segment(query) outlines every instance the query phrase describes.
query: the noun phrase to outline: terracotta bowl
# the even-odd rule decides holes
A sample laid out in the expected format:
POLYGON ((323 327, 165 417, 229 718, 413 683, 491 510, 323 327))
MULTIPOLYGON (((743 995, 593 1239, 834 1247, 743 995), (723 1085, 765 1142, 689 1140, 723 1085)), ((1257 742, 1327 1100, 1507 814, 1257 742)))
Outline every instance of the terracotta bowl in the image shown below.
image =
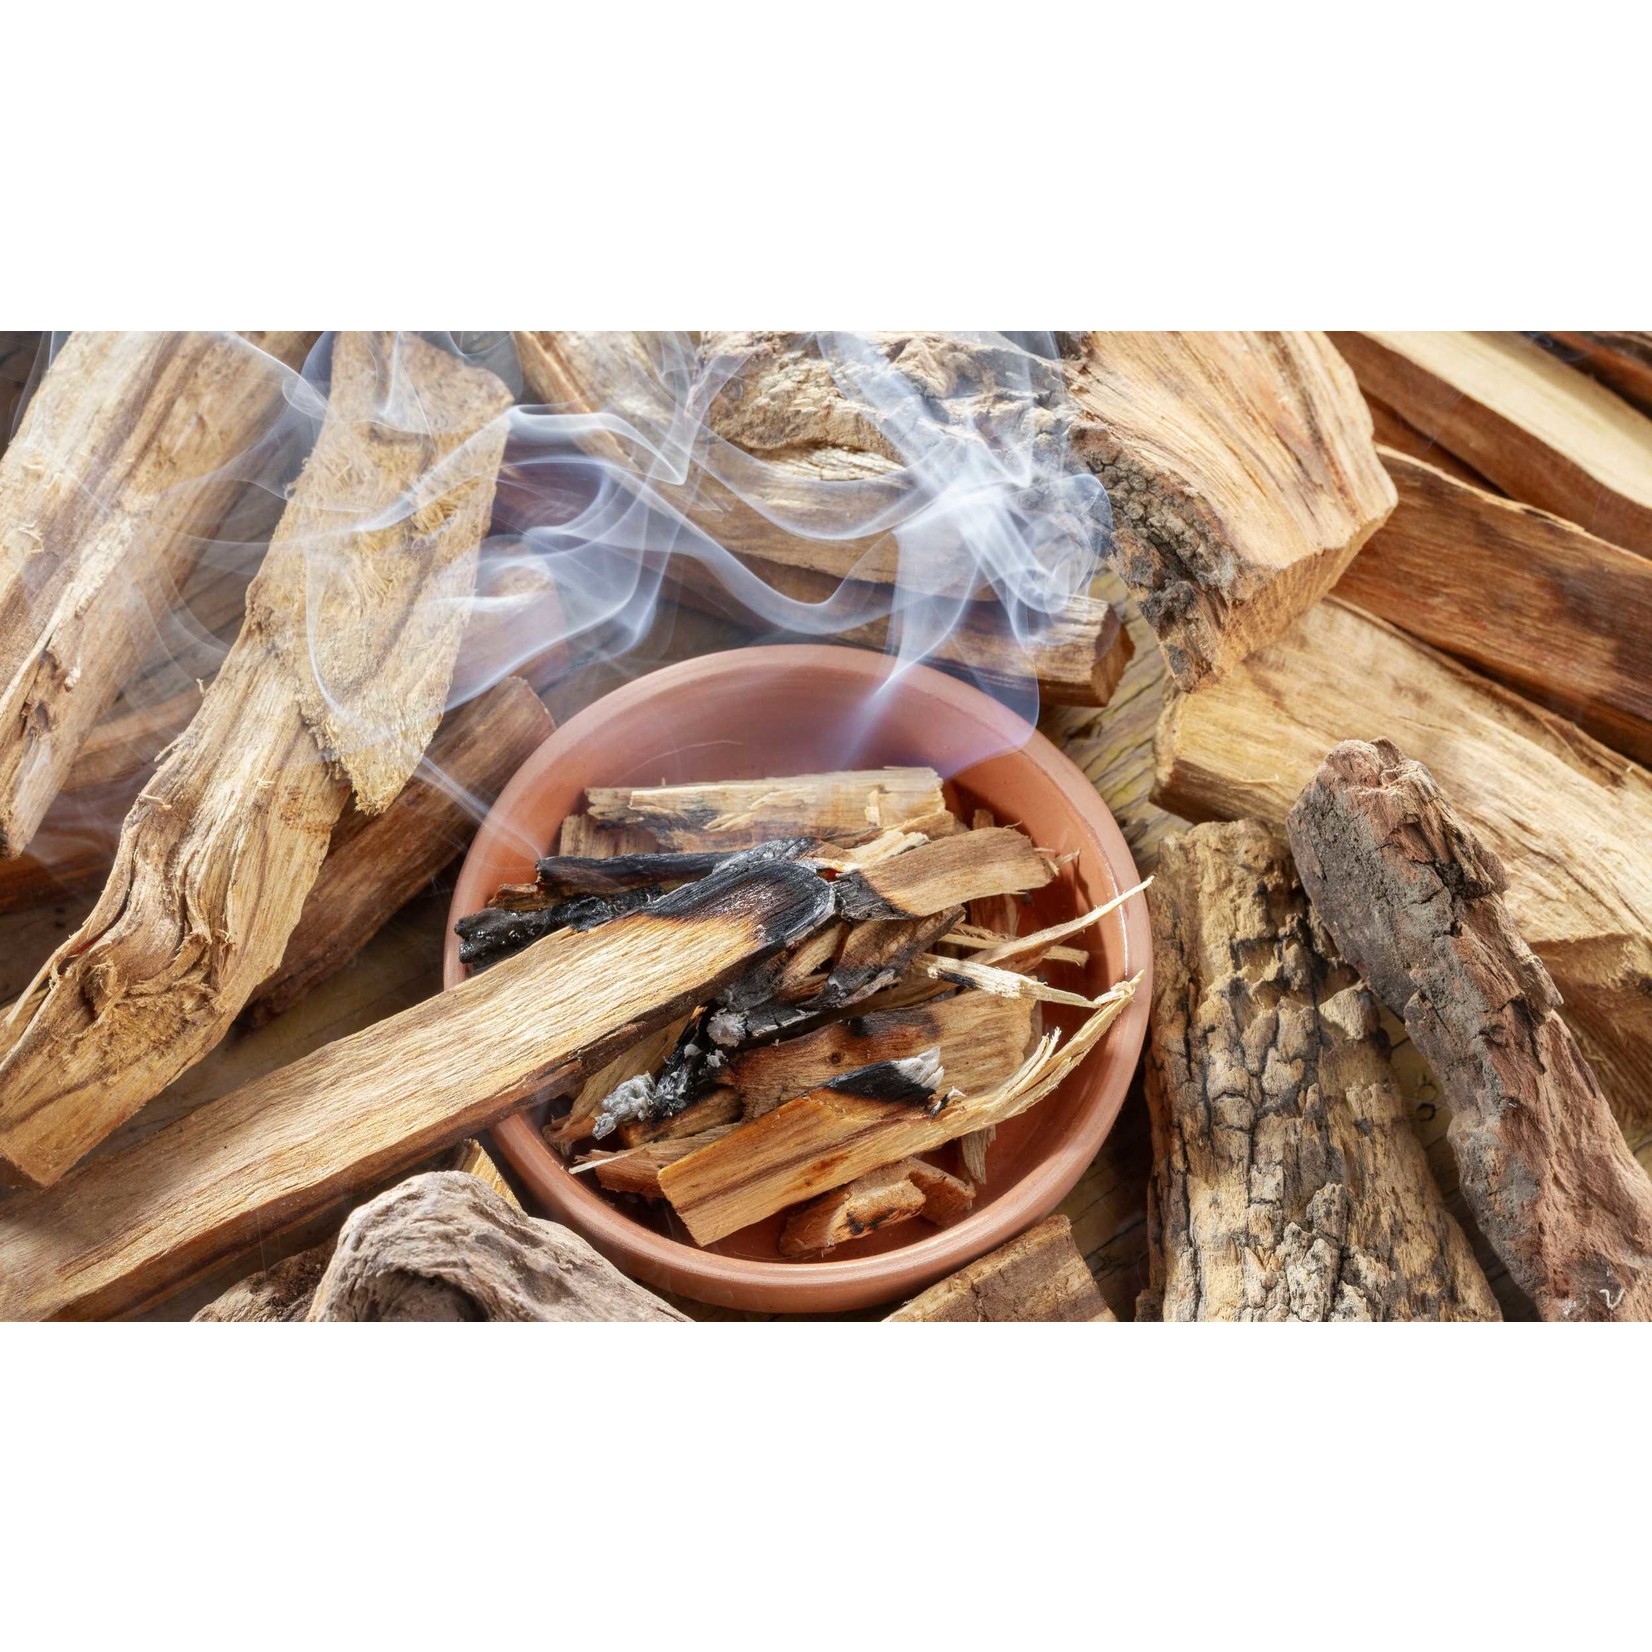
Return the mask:
MULTIPOLYGON (((454 891, 452 919, 480 908, 499 883, 527 880, 588 785, 651 784, 927 763, 948 779, 956 808, 990 807, 1002 822, 1021 824, 1040 846, 1077 856, 1034 900, 1023 929, 1072 917, 1139 881, 1132 858, 1111 815, 1082 773, 1047 740, 983 693, 939 672, 918 666, 893 677, 887 658, 847 647, 762 646, 698 658, 641 678, 586 709, 551 736, 517 773, 476 835, 454 891)), ((848 1310, 908 1296, 1009 1239, 1050 1213, 1079 1180, 1116 1119, 1137 1063, 1147 1024, 1150 978, 1100 1046, 1054 1095, 1001 1129, 989 1159, 990 1178, 968 1216, 942 1229, 915 1220, 839 1247, 820 1261, 782 1261, 777 1248, 779 1217, 700 1250, 667 1209, 617 1202, 585 1177, 575 1177, 540 1135, 546 1100, 496 1127, 492 1141, 533 1205, 573 1227, 623 1270, 648 1284, 712 1304, 751 1311, 803 1313, 848 1310)), ((1053 965, 1051 981, 1093 995, 1136 970, 1151 970, 1145 905, 1137 898, 1090 930, 1091 965, 1053 965)), ((445 985, 454 986, 464 974, 451 930, 445 952, 445 985)), ((1075 1026, 1084 1012, 1046 1008, 1045 1024, 1075 1026)))

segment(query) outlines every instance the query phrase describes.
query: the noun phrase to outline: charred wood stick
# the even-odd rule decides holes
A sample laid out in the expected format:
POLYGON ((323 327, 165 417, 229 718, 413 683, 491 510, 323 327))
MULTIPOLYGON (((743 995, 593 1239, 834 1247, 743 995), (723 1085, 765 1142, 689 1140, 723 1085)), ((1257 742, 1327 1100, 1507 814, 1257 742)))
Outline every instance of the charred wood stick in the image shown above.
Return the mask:
POLYGON ((79 748, 140 662, 144 620, 165 607, 244 484, 238 465, 284 408, 283 389, 317 337, 306 333, 72 333, 47 369, 0 464, 0 856, 22 852, 68 775, 79 748))
POLYGON ((777 838, 810 835, 826 839, 889 827, 946 811, 939 775, 923 767, 886 769, 671 786, 589 788, 586 809, 592 822, 605 827, 643 828, 662 847, 675 850, 734 849, 777 838))
POLYGON ((1497 1320, 1501 1315, 1472 1249, 1436 1188, 1388 1057, 1374 1002, 1315 927, 1283 839, 1255 822, 1202 825, 1164 844, 1150 901, 1155 965, 1148 1095, 1154 1158, 1149 1194, 1151 1283, 1137 1317, 1166 1320, 1497 1320))
POLYGON ((1334 749, 1290 813, 1289 831, 1305 888, 1338 946, 1403 1023, 1439 1081, 1453 1113, 1449 1133, 1466 1196, 1482 1232, 1545 1320, 1652 1319, 1652 1180, 1633 1158, 1589 1067, 1559 1013, 1561 1002, 1550 975, 1520 937, 1503 897, 1509 881, 1502 863, 1443 795, 1426 769, 1390 744, 1349 741, 1334 749))
POLYGON ((1073 1240, 1069 1219, 1058 1215, 1046 1219, 1026 1233, 933 1286, 887 1317, 889 1322, 1092 1322, 1114 1320, 1073 1240))
POLYGON ((870 919, 850 925, 828 976, 816 996, 805 1001, 810 1009, 833 1009, 852 1005, 899 981, 920 953, 943 938, 963 916, 963 908, 954 906, 924 917, 900 919, 870 919))
POLYGON ((644 886, 661 886, 695 880, 714 871, 730 851, 703 851, 688 853, 622 854, 609 857, 559 856, 541 858, 537 864, 536 886, 548 896, 609 895, 644 886))
POLYGON ((1356 558, 1337 587, 1337 596, 1470 664, 1571 719, 1592 735, 1643 764, 1652 762, 1652 559, 1621 549, 1534 507, 1499 498, 1401 454, 1384 450, 1384 461, 1399 490, 1397 511, 1356 558))
POLYGON ((1157 738, 1158 799, 1188 818, 1255 818, 1282 830, 1287 812, 1333 746, 1345 739, 1383 731, 1436 774, 1510 872, 1510 915, 1548 966, 1568 1006, 1569 1020, 1611 1099, 1627 1113, 1645 1113, 1652 1085, 1652 924, 1652 776, 1556 717, 1333 599, 1310 611, 1291 634, 1218 681, 1167 706, 1157 738))
POLYGON ((617 1134, 623 1145, 629 1147, 699 1135, 715 1127, 739 1122, 742 1116, 741 1100, 738 1092, 726 1086, 712 1089, 679 1113, 657 1121, 636 1121, 620 1126, 617 1134))
POLYGON ((678 1017, 623 1048, 588 1077, 576 1093, 567 1115, 544 1124, 542 1134, 549 1145, 564 1152, 589 1136, 608 1096, 626 1082, 654 1072, 675 1048, 689 1018, 678 1017))
POLYGON ((662 1171, 660 1185, 698 1243, 709 1244, 791 1205, 813 1197, 898 1159, 922 1155, 957 1137, 1018 1115, 1048 1095, 1100 1040, 1131 999, 1136 982, 1122 983, 1066 1044, 1048 1033, 1017 1073, 996 1089, 961 1098, 939 1097, 939 1110, 846 1093, 841 1087, 828 1086, 789 1101, 662 1171))
POLYGON ((787 1218, 777 1245, 782 1255, 793 1258, 826 1252, 841 1244, 920 1216, 938 1226, 945 1226, 967 1214, 975 1199, 975 1189, 950 1174, 919 1159, 906 1159, 868 1174, 802 1207, 787 1218))
POLYGON ((592 931, 561 934, 481 975, 209 1103, 133 1146, 90 1162, 57 1188, 0 1201, 0 1319, 107 1316, 141 1309, 264 1235, 290 1227, 444 1144, 485 1128, 545 1088, 579 1078, 764 954, 799 940, 830 917, 830 889, 808 868, 783 862, 686 886, 645 911, 592 931))
POLYGON ((757 1118, 788 1100, 819 1088, 838 1075, 879 1061, 898 1060, 935 1046, 941 1047, 949 1083, 971 1094, 992 1089, 1008 1080, 1028 1056, 1038 1030, 1034 1003, 965 993, 919 1006, 860 1015, 826 1025, 797 1038, 785 1039, 741 1052, 729 1064, 725 1081, 738 1093, 746 1119, 757 1118))
POLYGON ((417 774, 382 815, 370 817, 355 808, 347 812, 334 830, 327 856, 289 940, 279 969, 258 987, 248 1011, 250 1024, 260 1025, 282 1012, 356 956, 388 919, 448 865, 468 841, 478 807, 488 805, 520 765, 554 729, 554 723, 529 685, 513 676, 448 714, 442 723, 417 774))
POLYGON ((194 719, 127 816, 114 867, 95 909, 52 958, 9 1017, 13 1041, 0 1063, 0 1176, 48 1185, 219 1040, 259 984, 277 968, 351 789, 340 768, 370 790, 357 798, 367 813, 383 807, 411 774, 441 710, 460 634, 452 600, 474 563, 502 444, 509 393, 498 380, 411 336, 388 361, 382 340, 342 333, 335 343, 327 418, 248 596, 244 627, 194 719), (367 737, 388 683, 401 698, 380 749, 367 737), (320 698, 327 707, 313 729, 303 708, 320 698), (407 628, 424 601, 438 617, 407 628), (312 616, 327 643, 310 649, 312 616), (403 647, 419 655, 412 665, 393 658, 403 647), (324 728, 331 758, 317 745, 324 728))
POLYGON ((841 876, 836 883, 838 910, 852 920, 913 918, 932 915, 980 897, 1029 891, 1046 885, 1055 874, 1050 860, 1014 827, 971 831, 924 843, 877 865, 841 876))
POLYGON ((1612 543, 1643 555, 1652 555, 1652 421, 1588 377, 1516 333, 1380 332, 1332 335, 1365 390, 1515 498, 1551 511, 1612 543))
POLYGON ((612 897, 586 896, 535 909, 489 907, 460 918, 453 927, 460 939, 460 961, 475 970, 492 966, 548 935, 566 929, 587 930, 642 909, 666 892, 658 886, 625 890, 612 897))

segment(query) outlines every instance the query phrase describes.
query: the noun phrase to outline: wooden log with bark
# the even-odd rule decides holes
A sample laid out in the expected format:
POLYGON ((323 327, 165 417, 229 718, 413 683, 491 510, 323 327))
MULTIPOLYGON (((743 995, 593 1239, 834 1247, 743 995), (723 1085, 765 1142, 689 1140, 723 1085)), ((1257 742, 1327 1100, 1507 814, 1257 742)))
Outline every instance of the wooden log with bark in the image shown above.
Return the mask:
POLYGON ((1380 450, 1400 495, 1397 510, 1345 572, 1335 594, 1569 717, 1590 734, 1643 764, 1652 762, 1652 559, 1623 550, 1539 509, 1492 495, 1398 452, 1380 450))
POLYGON ((1155 1157, 1149 1200, 1151 1278, 1138 1317, 1165 1320, 1496 1320, 1501 1315, 1468 1241, 1444 1205, 1414 1133, 1371 998, 1314 925, 1283 838, 1253 822, 1201 825, 1165 845, 1150 900, 1155 966, 1147 1092, 1155 1157))
POLYGON ((527 1216, 475 1177, 458 1172, 438 1172, 412 1178, 360 1207, 346 1221, 305 1316, 309 1322, 443 1321, 542 1322, 639 1321, 682 1322, 686 1317, 628 1278, 567 1227, 527 1216))
POLYGON ((1326 591, 1393 507, 1394 491, 1374 452, 1370 416, 1348 370, 1321 333, 1088 333, 1070 342, 1067 383, 1079 417, 1070 435, 1075 457, 1103 480, 1112 503, 1117 565, 1159 641, 1174 679, 1185 688, 1221 672, 1279 634, 1326 591))
POLYGON ((1514 498, 1551 511, 1607 541, 1643 555, 1652 555, 1652 421, 1602 386, 1517 333, 1379 332, 1332 335, 1366 393, 1387 404, 1412 426, 1435 439, 1514 498))
POLYGON ((305 333, 75 333, 69 335, 44 375, 0 464, 0 855, 16 856, 26 847, 73 765, 77 752, 141 658, 145 620, 165 608, 244 483, 237 467, 285 407, 283 391, 317 335, 305 333))
POLYGON ((454 709, 442 722, 418 771, 383 813, 373 817, 353 806, 336 825, 324 862, 286 946, 279 968, 256 989, 248 1011, 249 1024, 259 1025, 284 1012, 320 982, 347 964, 386 922, 462 851, 478 816, 531 753, 554 731, 554 723, 529 685, 518 678, 507 678, 484 694, 454 709))
POLYGON ((503 442, 508 393, 498 380, 419 340, 342 333, 335 342, 327 417, 248 598, 246 623, 198 712, 128 816, 112 873, 97 906, 13 1009, 0 1068, 0 1175, 48 1185, 217 1041, 260 983, 277 967, 352 787, 364 811, 381 811, 411 774, 442 711, 462 623, 454 608, 469 586, 503 442))
POLYGON ((1563 1018, 1553 980, 1519 935, 1504 896, 1510 881, 1498 857, 1445 797, 1424 765, 1406 759, 1392 742, 1349 742, 1333 750, 1291 811, 1288 827, 1303 883, 1340 949, 1404 1023, 1452 1108, 1449 1136, 1467 1199, 1482 1232, 1545 1320, 1652 1319, 1652 1180, 1635 1160, 1563 1018))
POLYGON ((1291 633, 1219 681, 1167 705, 1158 734, 1156 798, 1188 819, 1254 818, 1280 829, 1297 795, 1336 743, 1385 733, 1429 767, 1472 818, 1510 874, 1509 912, 1556 979, 1574 1028, 1609 1097, 1623 1114, 1645 1115, 1652 1085, 1652 865, 1652 776, 1555 716, 1361 613, 1330 599, 1309 612, 1291 633))
POLYGON ((889 1322, 967 1323, 1026 1322, 1094 1322, 1114 1319, 1072 1238, 1071 1226, 1066 1216, 1051 1216, 1024 1234, 931 1287, 887 1317, 889 1322))
POLYGON ((589 932, 563 932, 487 972, 235 1090, 125 1149, 90 1161, 57 1187, 0 1201, 0 1318, 103 1317, 141 1309, 263 1236, 295 1227, 334 1202, 418 1162, 425 1153, 487 1127, 540 1092, 572 1083, 763 956, 801 939, 831 916, 830 887, 808 868, 785 861, 690 885, 644 912, 589 932))

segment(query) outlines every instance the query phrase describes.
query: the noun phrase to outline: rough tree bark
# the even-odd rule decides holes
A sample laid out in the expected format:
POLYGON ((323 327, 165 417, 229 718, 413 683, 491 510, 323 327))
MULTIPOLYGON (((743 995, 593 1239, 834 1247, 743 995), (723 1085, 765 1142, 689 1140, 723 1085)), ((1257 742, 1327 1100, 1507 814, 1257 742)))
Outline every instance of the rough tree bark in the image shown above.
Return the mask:
POLYGON ((1139 1317, 1170 1320, 1496 1320, 1500 1313, 1467 1239, 1443 1205, 1392 1072, 1373 1001, 1314 925, 1283 840, 1254 821, 1200 826, 1165 844, 1150 897, 1155 967, 1148 1097, 1155 1152, 1149 1199, 1151 1278, 1139 1317))
POLYGON ((0 1060, 0 1174, 37 1186, 50 1183, 214 1044, 280 958, 351 790, 341 768, 367 789, 362 809, 383 808, 412 771, 441 711, 459 632, 452 600, 468 590, 503 442, 508 393, 499 381, 410 336, 389 353, 383 338, 344 333, 336 340, 327 419, 247 599, 247 621, 201 707, 127 817, 114 867, 97 906, 12 1012, 9 1049, 0 1060), (385 712, 384 740, 369 739, 371 720, 385 712), (383 700, 383 684, 398 685, 394 711, 383 700), (305 718, 318 704, 327 708, 317 729, 305 718))
POLYGON ((1386 734, 1426 763, 1472 817, 1510 871, 1509 911, 1556 978, 1574 1026, 1612 1101, 1626 1114, 1646 1114, 1652 1088, 1652 851, 1652 776, 1560 719, 1378 622, 1330 599, 1313 608, 1291 632, 1220 680, 1168 704, 1157 735, 1157 799, 1189 819, 1255 818, 1277 828, 1329 749, 1342 740, 1386 734))
POLYGON ((1652 1319, 1652 1181, 1631 1156, 1593 1075, 1559 1013, 1560 997, 1542 964, 1521 939, 1502 897, 1509 883, 1501 862, 1442 794, 1427 770, 1390 744, 1349 741, 1334 749, 1290 813, 1289 830, 1304 885, 1339 947, 1404 1024, 1440 1083, 1453 1112, 1449 1135, 1476 1223, 1545 1319, 1555 1320, 1652 1319))

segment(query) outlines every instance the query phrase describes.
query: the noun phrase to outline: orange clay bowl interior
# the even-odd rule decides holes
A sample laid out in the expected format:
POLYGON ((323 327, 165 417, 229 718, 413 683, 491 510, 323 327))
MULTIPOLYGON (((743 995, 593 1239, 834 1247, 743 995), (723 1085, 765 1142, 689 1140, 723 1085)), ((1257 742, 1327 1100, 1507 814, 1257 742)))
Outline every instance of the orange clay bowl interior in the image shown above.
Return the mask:
MULTIPOLYGON (((1134 863, 1113 818, 1083 774, 1046 739, 981 691, 926 667, 910 667, 895 677, 887 657, 846 647, 801 645, 757 647, 694 659, 643 677, 590 706, 550 737, 514 776, 476 836, 455 888, 451 919, 481 908, 500 883, 532 880, 536 856, 553 851, 561 820, 581 807, 586 786, 681 783, 899 765, 930 765, 948 780, 949 801, 964 820, 981 805, 1052 852, 1077 855, 1023 912, 1022 932, 1073 917, 1138 882, 1134 863)), ((818 1313, 856 1309, 909 1296, 1013 1237, 1052 1211, 1080 1179, 1118 1116, 1144 1040, 1151 982, 1147 980, 1096 1051, 1050 1097, 1000 1129, 972 1212, 944 1229, 915 1219, 837 1247, 819 1260, 784 1260, 778 1252, 779 1215, 701 1250, 667 1207, 607 1194, 588 1176, 574 1176, 540 1134, 548 1098, 497 1126, 491 1139, 531 1206, 577 1230, 620 1268, 649 1285, 722 1307, 762 1312, 818 1313)), ((1134 898, 1078 939, 1092 952, 1090 965, 1048 965, 1050 983, 1094 995, 1151 963, 1145 904, 1134 898)), ((1044 1004, 1044 1023, 1072 1030, 1085 1012, 1044 1004)), ((464 975, 450 927, 443 980, 451 988, 464 975)), ((930 1157, 957 1173, 957 1148, 950 1143, 930 1157)))

